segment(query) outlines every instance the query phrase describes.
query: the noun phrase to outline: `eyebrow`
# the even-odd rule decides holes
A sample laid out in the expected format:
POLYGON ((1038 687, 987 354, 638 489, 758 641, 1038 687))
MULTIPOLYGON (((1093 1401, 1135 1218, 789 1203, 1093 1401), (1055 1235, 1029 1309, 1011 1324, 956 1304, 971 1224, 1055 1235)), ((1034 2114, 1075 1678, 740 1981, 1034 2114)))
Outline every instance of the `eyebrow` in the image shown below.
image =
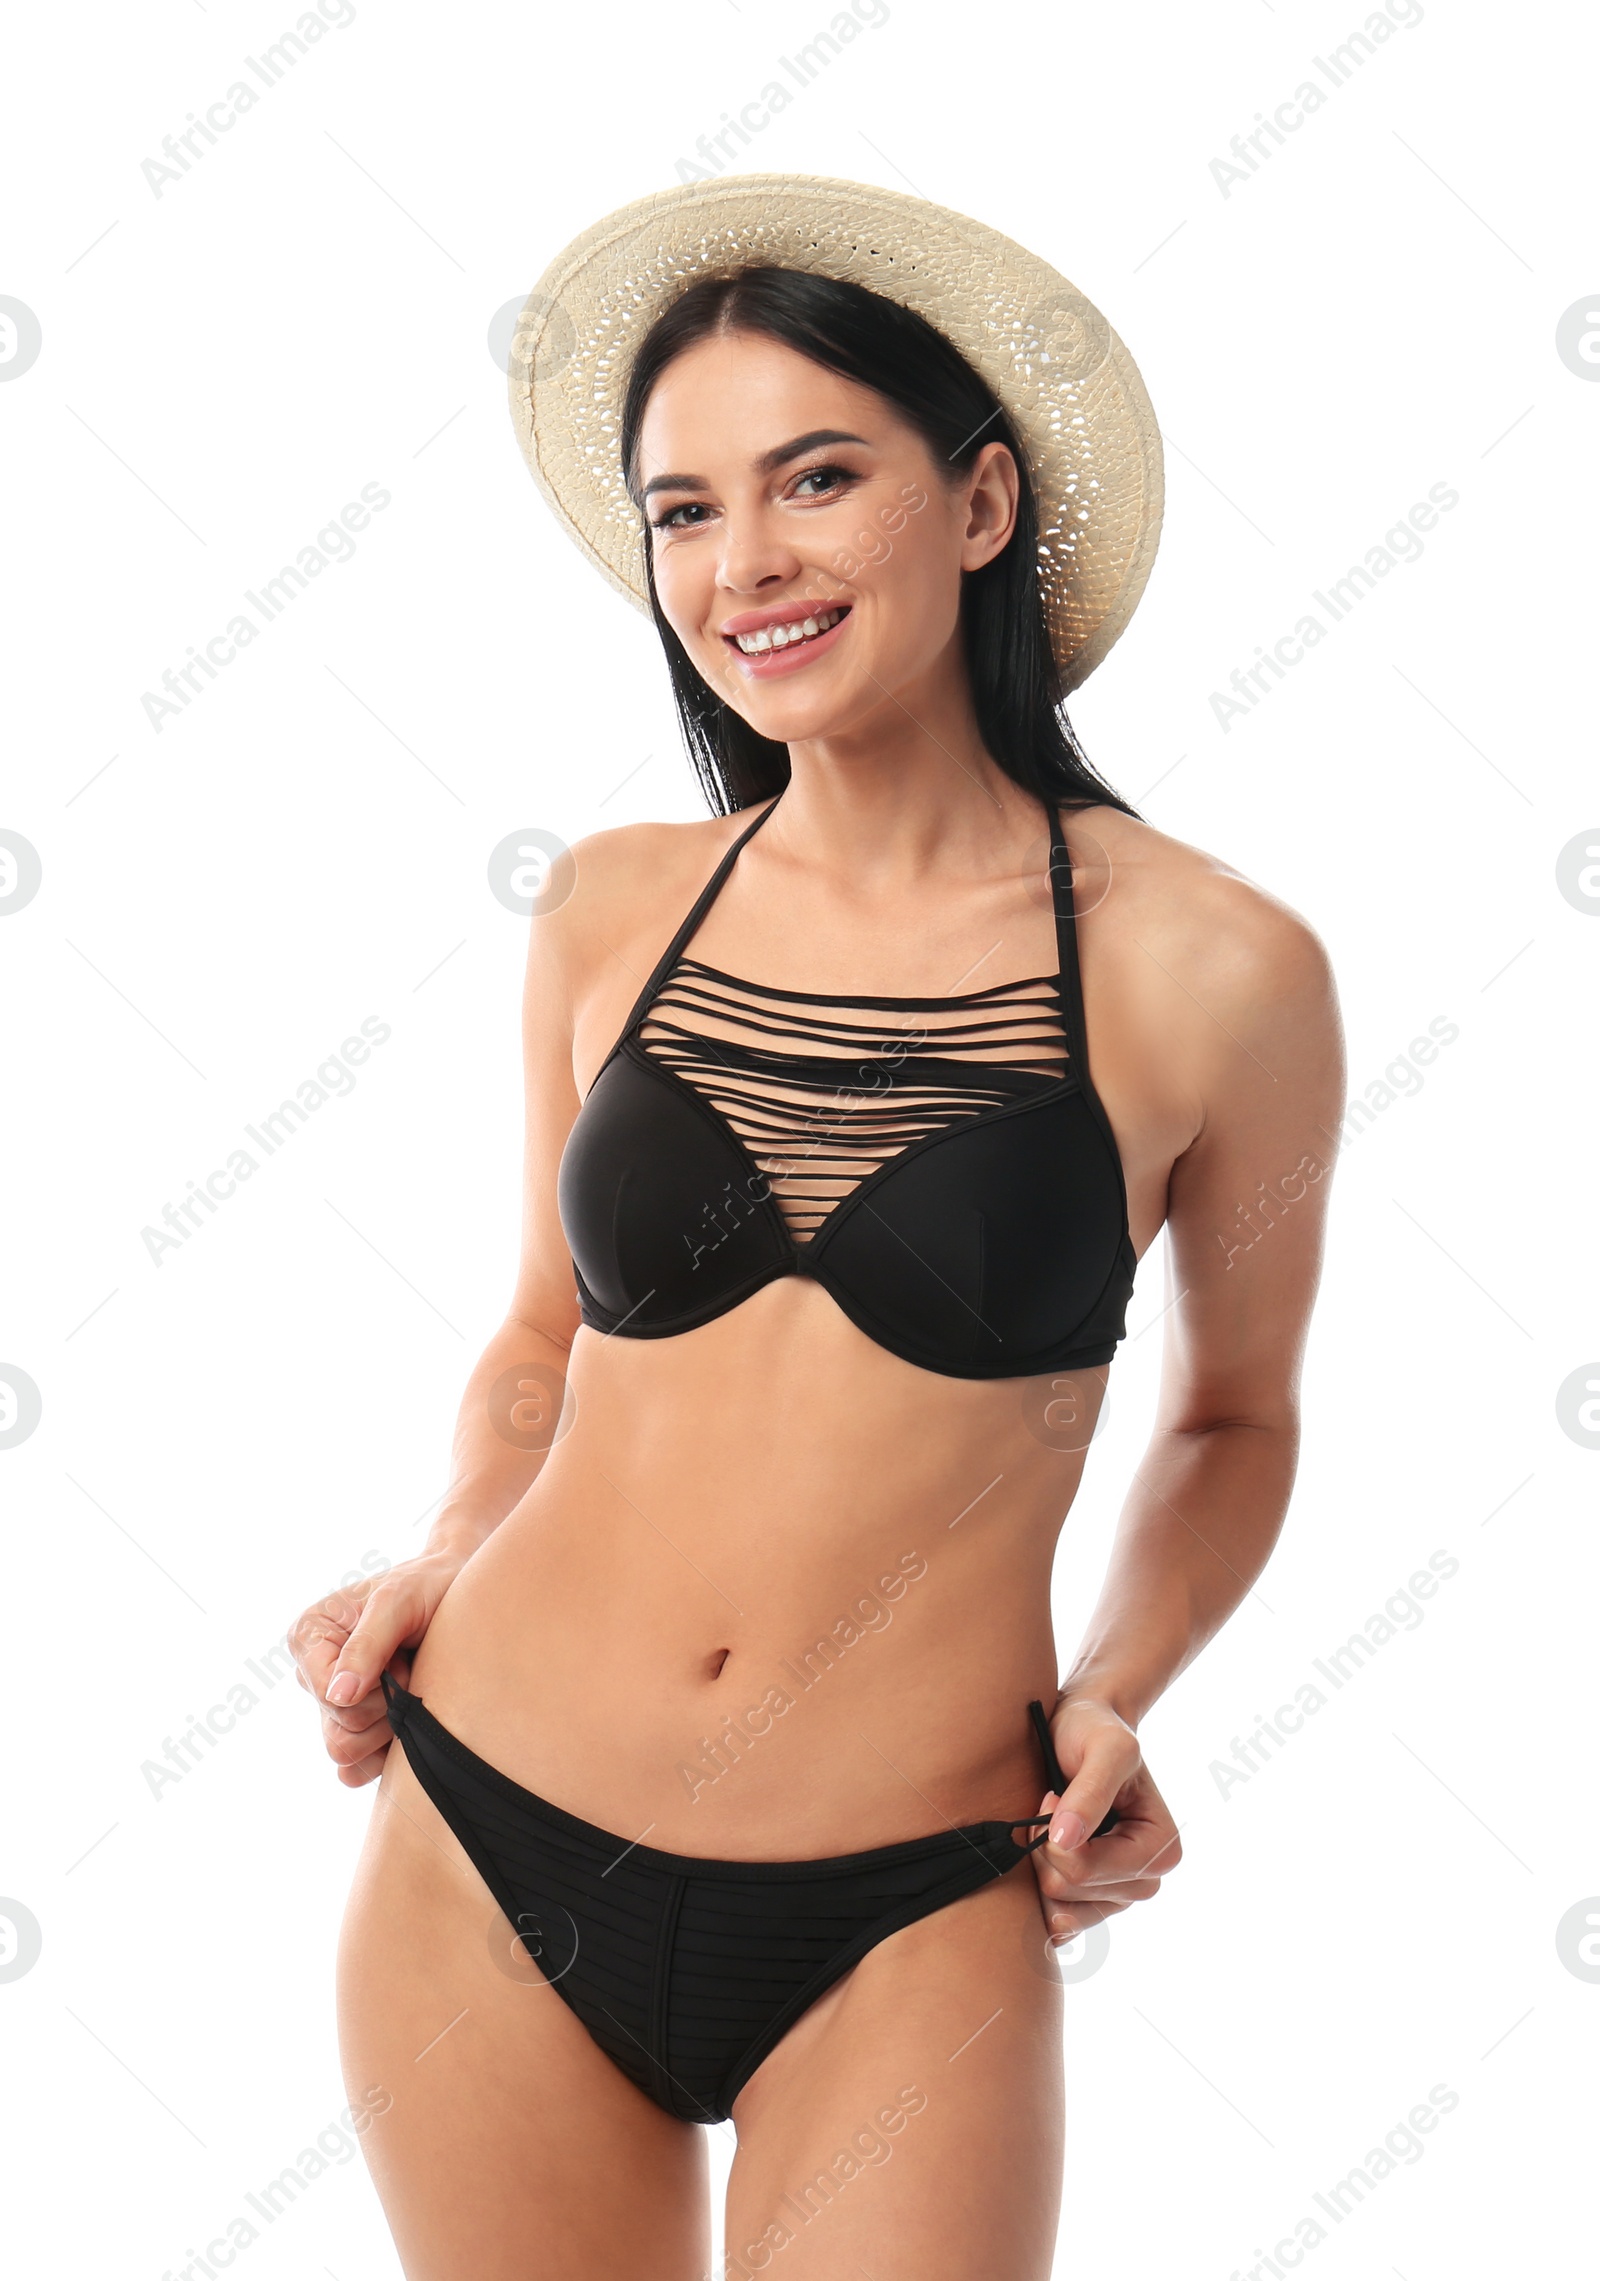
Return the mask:
MULTIPOLYGON (((809 431, 759 456, 752 464, 755 474, 766 476, 812 449, 827 445, 850 444, 867 445, 869 440, 847 432, 824 428, 809 431)), ((654 493, 664 490, 682 490, 693 493, 704 492, 710 488, 704 478, 688 474, 663 474, 652 478, 643 488, 640 500, 648 500, 654 493)))

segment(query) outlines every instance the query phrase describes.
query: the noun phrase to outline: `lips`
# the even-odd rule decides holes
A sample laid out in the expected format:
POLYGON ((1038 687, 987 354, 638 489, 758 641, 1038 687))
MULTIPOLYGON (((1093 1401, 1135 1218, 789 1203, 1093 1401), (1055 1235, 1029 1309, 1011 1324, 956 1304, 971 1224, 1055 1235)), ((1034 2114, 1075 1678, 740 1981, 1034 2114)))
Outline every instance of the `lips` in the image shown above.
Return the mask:
POLYGON ((763 654, 769 650, 793 646, 806 639, 813 639, 830 628, 844 612, 836 607, 825 607, 800 617, 768 623, 753 629, 742 627, 728 629, 728 634, 744 654, 763 654))
POLYGON ((787 616, 768 613, 732 620, 722 636, 747 678, 775 678, 799 668, 836 644, 849 620, 850 606, 831 605, 787 616))

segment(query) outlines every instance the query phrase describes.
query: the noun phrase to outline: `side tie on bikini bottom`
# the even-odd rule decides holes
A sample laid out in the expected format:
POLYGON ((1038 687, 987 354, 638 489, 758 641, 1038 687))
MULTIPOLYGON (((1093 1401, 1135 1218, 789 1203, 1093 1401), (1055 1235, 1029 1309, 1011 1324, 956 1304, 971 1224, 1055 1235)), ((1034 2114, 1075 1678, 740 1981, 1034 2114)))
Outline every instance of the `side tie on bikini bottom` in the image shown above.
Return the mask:
MULTIPOLYGON (((1048 1786, 1060 1799, 1068 1787, 1068 1779, 1059 1764, 1049 1723, 1041 1702, 1035 1699, 1029 1703, 1028 1710, 1038 1736, 1045 1765, 1048 1786)), ((1113 1805, 1091 1834, 1096 1839, 1107 1833, 1122 1818, 1113 1805)), ((1041 1816, 1030 1819, 1048 1824, 1051 1817, 1041 1816)), ((1034 1845, 1044 1841, 1036 1840, 1034 1845)))

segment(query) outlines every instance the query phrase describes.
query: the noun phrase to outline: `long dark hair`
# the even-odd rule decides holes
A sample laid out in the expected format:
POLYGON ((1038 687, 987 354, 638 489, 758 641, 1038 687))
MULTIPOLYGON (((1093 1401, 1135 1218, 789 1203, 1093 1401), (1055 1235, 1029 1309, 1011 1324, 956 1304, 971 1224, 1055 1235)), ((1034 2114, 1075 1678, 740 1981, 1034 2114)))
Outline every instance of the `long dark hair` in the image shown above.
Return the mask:
MULTIPOLYGON (((1082 749, 1064 709, 1061 678, 1051 645, 1037 567, 1038 513, 1027 457, 1008 417, 985 382, 941 332, 911 309, 850 281, 773 266, 754 266, 694 283, 653 322, 634 358, 624 404, 620 440, 623 472, 637 501, 636 457, 640 427, 653 386, 674 357, 711 334, 738 330, 766 335, 887 399, 923 437, 938 464, 963 472, 989 441, 1004 442, 1016 460, 1021 488, 1012 540, 988 564, 963 576, 961 604, 963 643, 980 735, 995 763, 1018 784, 1056 805, 1108 804, 1132 815, 1138 812, 1098 774, 1082 749)), ((664 649, 685 746, 713 813, 732 813, 781 791, 791 776, 787 745, 762 737, 702 679, 663 613, 656 593, 647 520, 643 544, 650 605, 664 649)))

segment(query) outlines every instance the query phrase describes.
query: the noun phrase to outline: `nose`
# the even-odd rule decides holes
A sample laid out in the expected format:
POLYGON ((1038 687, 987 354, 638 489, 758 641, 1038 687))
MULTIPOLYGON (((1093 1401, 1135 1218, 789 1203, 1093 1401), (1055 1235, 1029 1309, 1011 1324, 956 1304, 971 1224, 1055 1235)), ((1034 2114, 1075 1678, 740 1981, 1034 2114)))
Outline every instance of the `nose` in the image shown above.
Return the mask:
POLYGON ((725 511, 717 578, 722 589, 745 597, 779 589, 797 579, 801 566, 798 556, 763 507, 753 504, 742 506, 730 503, 725 511))

